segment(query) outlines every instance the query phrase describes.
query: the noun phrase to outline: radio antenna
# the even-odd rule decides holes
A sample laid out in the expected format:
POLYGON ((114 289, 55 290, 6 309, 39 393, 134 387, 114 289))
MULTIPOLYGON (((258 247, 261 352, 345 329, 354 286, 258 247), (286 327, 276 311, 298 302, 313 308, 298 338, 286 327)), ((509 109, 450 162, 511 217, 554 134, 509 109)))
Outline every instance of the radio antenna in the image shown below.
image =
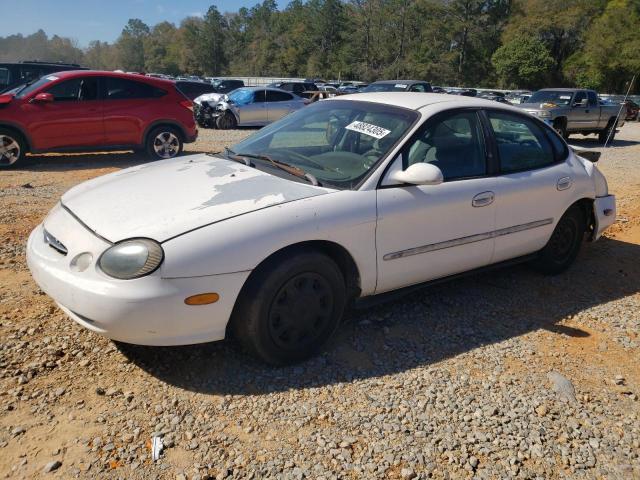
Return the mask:
POLYGON ((635 81, 636 75, 634 75, 630 83, 626 94, 622 103, 621 103, 619 111, 616 117, 614 125, 612 129, 610 129, 606 140, 603 148, 607 148, 612 135, 615 131, 623 108, 624 108, 631 90, 635 81))

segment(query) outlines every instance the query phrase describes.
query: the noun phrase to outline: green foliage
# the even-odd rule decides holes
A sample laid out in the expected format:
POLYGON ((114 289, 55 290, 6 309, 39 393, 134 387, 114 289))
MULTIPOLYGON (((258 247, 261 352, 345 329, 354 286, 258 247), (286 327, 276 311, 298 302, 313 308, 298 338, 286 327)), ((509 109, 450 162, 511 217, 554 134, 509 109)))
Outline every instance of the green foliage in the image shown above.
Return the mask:
POLYGON ((534 89, 544 86, 549 75, 549 70, 554 66, 554 61, 544 43, 534 37, 524 36, 514 38, 501 46, 493 55, 492 62, 503 86, 510 87, 522 87, 534 89))
MULTIPOLYGON (((605 10, 601 16, 594 20, 586 33, 584 48, 576 53, 567 63, 566 74, 574 83, 602 90, 622 92, 628 87, 628 83, 633 76, 640 74, 640 0, 613 0, 608 2, 605 10)), ((640 79, 637 79, 635 90, 639 91, 640 79)))
POLYGON ((72 40, 55 36, 50 39, 42 30, 28 36, 16 35, 0 38, 0 60, 32 59, 79 62, 95 68, 175 74, 314 77, 371 81, 382 78, 417 78, 444 85, 489 87, 498 85, 533 88, 544 85, 581 85, 612 92, 622 90, 632 74, 640 72, 640 0, 293 0, 280 11, 275 0, 263 0, 252 7, 222 14, 213 4, 203 17, 187 17, 179 23, 162 22, 150 28, 138 19, 131 18, 114 44, 94 40, 83 52, 72 40))

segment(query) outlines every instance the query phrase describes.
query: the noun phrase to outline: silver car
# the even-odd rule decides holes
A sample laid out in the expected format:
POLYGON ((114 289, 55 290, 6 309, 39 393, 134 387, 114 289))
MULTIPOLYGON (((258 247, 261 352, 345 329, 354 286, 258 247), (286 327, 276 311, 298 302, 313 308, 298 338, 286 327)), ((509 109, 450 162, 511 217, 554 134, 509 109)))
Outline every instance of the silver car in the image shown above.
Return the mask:
POLYGON ((215 121, 216 127, 220 129, 231 129, 237 126, 265 126, 294 111, 301 109, 310 102, 290 92, 271 87, 243 87, 230 92, 225 98, 217 103, 210 115, 215 121))

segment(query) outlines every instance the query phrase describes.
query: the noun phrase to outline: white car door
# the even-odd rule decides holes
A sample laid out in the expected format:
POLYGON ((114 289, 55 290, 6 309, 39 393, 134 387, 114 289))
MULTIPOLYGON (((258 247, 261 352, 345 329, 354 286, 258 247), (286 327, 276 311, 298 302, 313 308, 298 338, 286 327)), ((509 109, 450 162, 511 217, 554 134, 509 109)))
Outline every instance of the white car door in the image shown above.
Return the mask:
POLYGON ((575 195, 574 188, 575 172, 567 160, 568 151, 563 142, 548 128, 536 121, 520 114, 494 110, 488 110, 487 117, 496 140, 496 153, 499 161, 500 175, 495 177, 496 211, 496 230, 494 263, 535 252, 544 247, 550 237, 554 227, 566 208, 573 202, 575 195))
POLYGON ((494 179, 489 174, 483 129, 477 111, 464 110, 444 113, 428 120, 408 143, 387 173, 377 194, 378 220, 376 233, 378 272, 377 293, 415 284, 469 270, 489 264, 492 257, 494 242, 491 233, 495 227, 494 179), (394 169, 405 169, 416 162, 427 162, 438 166, 443 173, 444 182, 438 185, 392 185, 388 175, 394 169))

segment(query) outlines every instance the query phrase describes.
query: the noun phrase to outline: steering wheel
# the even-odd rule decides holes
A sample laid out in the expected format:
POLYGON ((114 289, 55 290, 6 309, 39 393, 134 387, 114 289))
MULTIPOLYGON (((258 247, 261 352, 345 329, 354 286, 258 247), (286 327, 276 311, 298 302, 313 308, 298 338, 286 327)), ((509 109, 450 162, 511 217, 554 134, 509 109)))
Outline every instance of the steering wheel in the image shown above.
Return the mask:
POLYGON ((336 173, 340 172, 336 169, 328 168, 327 166, 313 160, 306 156, 294 151, 281 149, 273 149, 279 151, 285 151, 286 155, 296 159, 302 162, 313 166, 318 169, 328 171, 332 171, 336 173))

